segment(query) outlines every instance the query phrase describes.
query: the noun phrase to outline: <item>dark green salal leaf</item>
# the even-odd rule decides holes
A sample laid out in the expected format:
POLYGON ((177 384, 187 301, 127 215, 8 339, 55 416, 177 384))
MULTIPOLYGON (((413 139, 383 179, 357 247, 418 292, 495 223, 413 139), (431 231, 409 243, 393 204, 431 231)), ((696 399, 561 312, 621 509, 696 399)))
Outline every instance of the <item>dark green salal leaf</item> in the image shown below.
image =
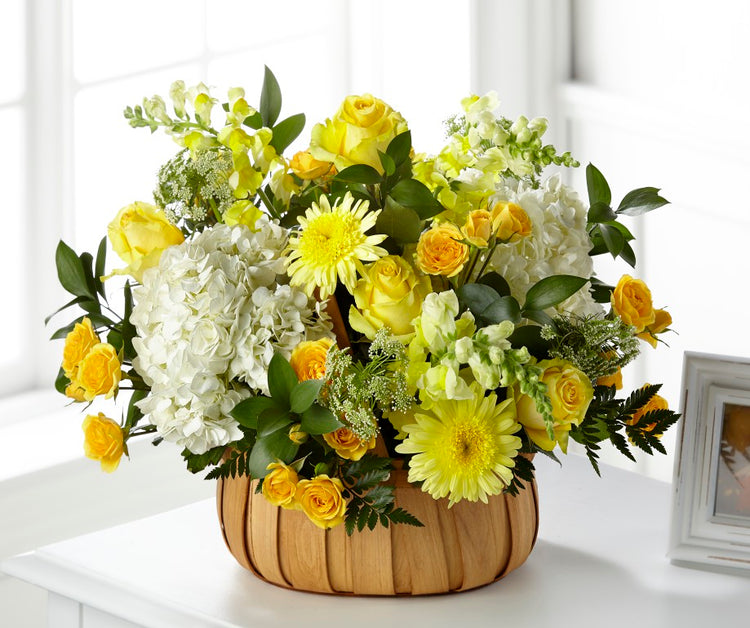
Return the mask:
POLYGON ((300 414, 309 409, 315 401, 320 390, 323 384, 323 380, 306 380, 297 384, 292 391, 290 397, 290 404, 292 412, 300 414))
POLYGON ((410 130, 396 136, 389 144, 386 150, 386 152, 392 159, 395 165, 398 166, 409 159, 412 145, 410 130))
POLYGON ((297 375, 287 360, 280 354, 276 353, 271 360, 268 370, 268 387, 272 397, 280 407, 284 407, 289 408, 290 398, 291 392, 298 382, 297 375))
POLYGON ((611 192, 608 183, 602 174, 593 164, 589 164, 586 169, 586 176, 589 200, 589 205, 594 205, 600 202, 608 207, 611 203, 611 192))
POLYGON ((607 249, 615 259, 621 253, 625 243, 624 237, 618 229, 612 225, 608 224, 600 224, 599 228, 601 235, 607 249))
POLYGON ((405 179, 398 182, 389 192, 389 196, 397 203, 405 207, 413 209, 423 221, 444 211, 444 208, 436 199, 425 185, 414 179, 405 179))
POLYGON ((293 461, 295 457, 299 447, 290 440, 286 430, 278 430, 264 437, 257 439, 253 447, 249 457, 247 466, 249 473, 253 478, 258 479, 264 478, 268 472, 267 468, 269 464, 280 461, 287 464, 293 461))
POLYGON ((301 418, 301 430, 310 434, 323 434, 331 432, 345 426, 329 410, 317 404, 313 404, 309 409, 302 413, 301 418))
POLYGON ((538 359, 546 359, 551 345, 550 341, 544 339, 541 335, 542 328, 537 325, 523 325, 516 328, 509 338, 509 340, 514 348, 519 349, 525 346, 532 355, 538 359))
POLYGON ((588 212, 588 223, 598 223, 609 222, 616 219, 616 215, 609 205, 599 202, 598 202, 591 205, 588 212))
POLYGON ((404 244, 418 241, 422 230, 422 222, 416 211, 410 208, 400 206, 387 197, 385 206, 378 216, 376 224, 376 231, 389 236, 394 239, 397 243, 404 244))
POLYGON ((338 173, 334 179, 339 181, 357 183, 368 185, 379 184, 382 180, 382 175, 374 168, 365 164, 356 164, 346 168, 338 173))
POLYGON ((525 316, 527 311, 542 310, 555 306, 571 296, 581 288, 589 279, 568 275, 554 275, 544 278, 538 282, 528 290, 525 303, 523 308, 525 316))
POLYGON ((509 285, 505 278, 493 271, 494 272, 487 273, 480 278, 477 283, 489 286, 495 290, 500 296, 508 296, 512 293, 509 285))
POLYGON ((617 213, 629 216, 636 216, 651 211, 669 203, 669 201, 659 195, 660 189, 652 187, 644 187, 632 191, 626 194, 618 206, 617 213))
POLYGON ((394 174, 396 169, 396 165, 393 159, 386 153, 378 151, 379 158, 385 174, 386 176, 390 176, 394 174))
POLYGON ((298 137, 304 128, 306 122, 306 118, 304 114, 300 113, 289 117, 274 126, 272 130, 273 135, 270 144, 279 155, 298 137))
POLYGON ((61 366, 59 370, 54 384, 56 389, 59 393, 64 394, 67 387, 71 383, 65 374, 61 366))
POLYGON ((95 278, 97 281, 97 289, 100 295, 106 300, 106 296, 101 278, 104 277, 106 265, 107 239, 105 235, 100 242, 97 253, 95 265, 95 278))
POLYGON ((266 409, 261 412, 258 417, 257 432, 259 438, 265 437, 279 430, 283 430, 285 434, 288 434, 288 428, 292 423, 292 416, 288 409, 274 406, 266 409))
POLYGON ((593 299, 598 303, 610 303, 611 294, 614 289, 614 287, 605 283, 595 277, 590 280, 591 285, 590 290, 593 299))
POLYGON ((282 98, 280 88, 275 76, 270 69, 266 66, 260 101, 260 114, 265 127, 272 128, 278 118, 282 104, 282 98))
POLYGON ((90 291, 82 261, 74 251, 64 241, 60 240, 56 250, 56 263, 59 281, 63 287, 70 293, 76 296, 84 296, 94 300, 94 296, 90 291))
POLYGON ((268 409, 276 407, 274 400, 268 397, 260 396, 245 399, 236 404, 230 413, 242 426, 254 429, 258 429, 258 419, 261 413, 268 409))

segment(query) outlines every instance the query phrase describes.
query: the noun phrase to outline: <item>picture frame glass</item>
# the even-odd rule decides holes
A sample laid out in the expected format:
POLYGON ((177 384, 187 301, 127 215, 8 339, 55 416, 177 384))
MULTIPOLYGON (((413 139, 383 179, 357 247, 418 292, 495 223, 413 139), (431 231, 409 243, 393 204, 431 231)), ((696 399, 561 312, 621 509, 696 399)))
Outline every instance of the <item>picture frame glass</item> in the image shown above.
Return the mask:
POLYGON ((716 479, 716 488, 714 508, 714 516, 736 525, 750 527, 750 400, 732 400, 733 402, 725 400, 722 404, 719 452, 716 479))

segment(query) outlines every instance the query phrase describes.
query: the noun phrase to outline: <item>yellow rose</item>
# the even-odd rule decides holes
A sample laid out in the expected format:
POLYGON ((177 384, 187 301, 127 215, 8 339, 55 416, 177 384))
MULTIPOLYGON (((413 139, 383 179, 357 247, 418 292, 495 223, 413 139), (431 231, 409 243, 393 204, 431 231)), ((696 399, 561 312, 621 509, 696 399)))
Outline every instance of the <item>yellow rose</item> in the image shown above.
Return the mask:
POLYGON ((656 348, 658 343, 656 335, 667 330, 672 323, 672 317, 665 309, 656 309, 654 312, 654 322, 646 327, 642 333, 637 334, 637 337, 649 343, 652 347, 656 348))
POLYGON ((492 215, 486 210, 473 210, 469 214, 463 229, 463 233, 466 239, 470 241, 476 246, 482 248, 487 247, 494 230, 492 215))
POLYGON ((492 221, 496 237, 500 240, 514 242, 519 240, 520 238, 529 236, 532 232, 532 226, 527 213, 519 206, 513 203, 505 202, 499 202, 493 207, 492 214, 492 221))
POLYGON ((86 401, 84 389, 79 386, 74 380, 65 388, 65 396, 69 397, 75 401, 80 402, 86 401))
POLYGON ((314 524, 320 528, 329 529, 344 522, 346 514, 346 503, 342 495, 343 486, 339 478, 331 478, 323 473, 310 480, 302 480, 298 482, 295 498, 297 504, 314 524))
POLYGON ((299 151, 292 158, 289 165, 296 176, 304 180, 311 180, 334 174, 336 170, 332 162, 328 161, 323 161, 315 159, 309 151, 299 151))
POLYGON ((111 274, 131 274, 137 281, 141 281, 143 272, 147 269, 157 265, 163 251, 170 246, 182 243, 184 239, 182 232, 174 225, 170 223, 162 210, 155 206, 141 202, 136 202, 121 209, 115 218, 108 226, 108 235, 113 249, 129 267, 117 270, 111 274))
POLYGON ((617 371, 612 374, 604 376, 598 378, 596 384, 599 386, 609 386, 607 387, 615 386, 616 390, 621 390, 623 386, 623 380, 622 375, 621 368, 618 367, 617 371))
POLYGON ((301 423, 294 423, 289 429, 288 435, 290 440, 295 444, 300 445, 304 443, 308 440, 309 436, 307 432, 302 431, 301 427, 301 423))
POLYGON ((107 343, 98 343, 92 347, 80 364, 76 378, 72 383, 74 386, 83 390, 83 396, 86 401, 91 401, 98 395, 104 395, 106 399, 112 397, 117 390, 121 377, 121 365, 115 348, 107 343))
POLYGON ((298 482, 298 477, 297 473, 293 468, 281 463, 270 463, 267 467, 270 471, 263 480, 262 489, 262 493, 266 500, 275 506, 280 506, 286 508, 293 508, 298 482))
MULTIPOLYGON (((627 422, 630 425, 638 425, 641 419, 649 412, 656 410, 665 410, 669 408, 667 400, 657 394, 652 396, 652 398, 642 407, 636 412, 632 416, 627 422)), ((656 425, 656 423, 651 423, 651 424, 639 426, 642 431, 652 431, 656 425)), ((661 434, 656 435, 661 437, 661 434)), ((644 387, 649 385, 648 383, 644 387)))
POLYGON ((233 203, 224 213, 222 217, 224 223, 229 226, 233 226, 240 224, 247 226, 251 231, 256 232, 255 225, 257 221, 263 214, 259 208, 247 200, 241 200, 233 203))
POLYGON ((84 433, 84 452, 88 458, 100 461, 102 470, 109 473, 115 471, 118 466, 124 450, 123 430, 115 421, 100 413, 96 415, 87 415, 82 425, 84 433))
POLYGON ((517 386, 512 390, 516 401, 518 420, 524 427, 530 439, 543 450, 552 451, 558 442, 561 449, 566 454, 570 428, 574 425, 581 425, 593 396, 593 388, 589 379, 585 374, 570 363, 561 359, 539 361, 538 366, 544 370, 540 381, 547 385, 548 393, 552 407, 554 439, 550 439, 546 431, 544 419, 537 410, 534 400, 521 393, 517 386))
POLYGON ((290 363, 300 382, 312 379, 322 379, 325 375, 325 367, 328 350, 334 345, 334 341, 328 338, 323 338, 316 341, 304 341, 298 344, 293 351, 290 358, 290 363))
POLYGON ((383 170, 377 151, 385 152, 389 144, 394 137, 408 130, 407 124, 401 115, 384 102, 368 94, 360 96, 348 96, 332 119, 326 120, 325 124, 316 124, 312 130, 309 152, 317 160, 334 163, 339 171, 354 164, 367 164, 382 174, 383 170))
POLYGON ((457 227, 450 223, 437 223, 421 235, 417 245, 416 257, 418 266, 424 273, 434 275, 443 275, 447 277, 452 277, 458 274, 463 268, 469 256, 469 247, 461 242, 463 235, 457 227))
POLYGON ((78 369, 80 363, 88 353, 94 345, 99 343, 100 339, 93 329, 91 321, 85 316, 80 323, 76 323, 73 330, 67 334, 64 345, 62 367, 66 377, 71 380, 73 380, 78 369))
POLYGON ((352 430, 346 427, 342 427, 335 431, 322 435, 327 444, 334 449, 339 456, 345 459, 356 461, 361 459, 368 450, 374 448, 376 443, 376 437, 374 436, 367 442, 361 441, 352 430))
POLYGON ((624 323, 634 327, 637 334, 655 323, 655 313, 650 290, 642 280, 634 279, 628 275, 623 274, 611 296, 611 304, 614 311, 624 323))
POLYGON ((431 282, 428 276, 417 276, 411 265, 399 256, 389 255, 367 266, 352 293, 356 303, 350 307, 349 321, 352 328, 372 340, 379 329, 386 326, 403 342, 408 342, 415 331, 411 321, 420 314, 423 300, 431 291, 431 282))

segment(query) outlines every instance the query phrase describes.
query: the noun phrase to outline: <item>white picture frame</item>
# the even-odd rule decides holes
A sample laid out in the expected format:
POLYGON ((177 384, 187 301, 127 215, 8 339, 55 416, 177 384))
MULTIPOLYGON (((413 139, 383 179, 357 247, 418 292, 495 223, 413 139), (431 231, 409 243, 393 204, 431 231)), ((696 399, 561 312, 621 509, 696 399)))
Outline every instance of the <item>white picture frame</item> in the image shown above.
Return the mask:
POLYGON ((750 576, 750 359, 689 352, 685 352, 683 364, 681 419, 674 470, 672 521, 668 556, 673 564, 728 573, 750 576))

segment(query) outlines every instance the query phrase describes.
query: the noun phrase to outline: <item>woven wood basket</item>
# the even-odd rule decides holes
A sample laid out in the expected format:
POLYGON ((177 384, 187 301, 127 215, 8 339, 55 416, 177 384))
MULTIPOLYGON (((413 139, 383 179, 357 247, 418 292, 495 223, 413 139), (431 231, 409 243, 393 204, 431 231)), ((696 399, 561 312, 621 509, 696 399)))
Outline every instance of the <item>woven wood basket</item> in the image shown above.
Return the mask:
POLYGON ((468 590, 494 582, 523 564, 533 548, 538 527, 538 502, 536 482, 530 483, 516 498, 504 495, 491 497, 488 504, 461 501, 448 510, 446 498, 438 501, 407 482, 405 471, 396 470, 390 477, 396 488, 396 504, 414 514, 425 526, 392 525, 347 535, 343 525, 324 531, 310 522, 302 512, 274 507, 255 491, 255 483, 244 477, 218 481, 217 508, 225 543, 238 562, 261 579, 282 587, 319 593, 366 595, 423 595, 468 590))

